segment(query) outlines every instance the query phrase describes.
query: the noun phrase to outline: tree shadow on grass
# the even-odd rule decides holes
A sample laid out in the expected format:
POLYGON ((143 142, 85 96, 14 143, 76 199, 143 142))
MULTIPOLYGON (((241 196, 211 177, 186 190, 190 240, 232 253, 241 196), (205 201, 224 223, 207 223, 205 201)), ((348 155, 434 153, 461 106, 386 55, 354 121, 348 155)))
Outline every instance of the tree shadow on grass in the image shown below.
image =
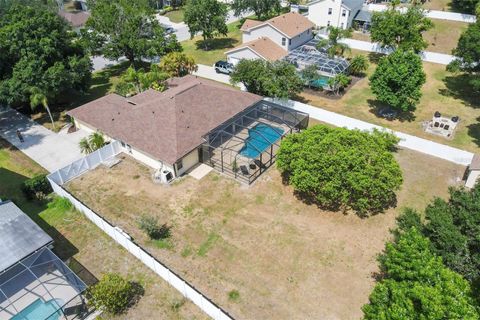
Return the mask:
POLYGON ((415 114, 412 112, 397 112, 395 116, 390 117, 382 116, 381 113, 385 111, 387 109, 392 109, 388 105, 380 101, 376 100, 368 99, 367 102, 369 106, 369 111, 377 117, 391 122, 397 120, 401 122, 411 122, 415 120, 416 118, 415 114))
POLYGON ((452 97, 456 99, 462 100, 465 105, 474 108, 480 108, 480 93, 474 92, 470 83, 475 77, 473 75, 465 74, 460 74, 462 75, 444 77, 443 81, 447 89, 439 89, 440 94, 448 97, 452 97))
POLYGON ((467 126, 468 134, 469 136, 473 138, 473 142, 478 146, 480 147, 480 117, 477 117, 476 119, 477 123, 471 124, 467 126))
POLYGON ((371 52, 368 54, 368 58, 371 63, 378 64, 381 58, 385 56, 385 54, 375 52, 371 52))
POLYGON ((231 38, 213 38, 215 39, 200 40, 196 41, 195 44, 197 49, 200 50, 210 51, 234 48, 239 41, 237 39, 231 38), (209 50, 205 50, 205 45, 208 49, 209 50))

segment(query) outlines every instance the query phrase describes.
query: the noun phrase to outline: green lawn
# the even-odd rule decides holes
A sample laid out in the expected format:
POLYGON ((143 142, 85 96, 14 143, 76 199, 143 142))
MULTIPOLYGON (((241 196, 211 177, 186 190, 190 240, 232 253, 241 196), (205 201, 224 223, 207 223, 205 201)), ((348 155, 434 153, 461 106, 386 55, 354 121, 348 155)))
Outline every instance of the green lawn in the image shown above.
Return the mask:
POLYGON ((177 9, 179 10, 174 10, 169 12, 164 15, 165 16, 169 18, 171 22, 176 23, 180 23, 184 21, 184 9, 182 8, 177 9))
POLYGON ((190 40, 184 41, 181 43, 185 53, 193 57, 197 64, 213 65, 217 60, 226 60, 225 52, 241 44, 242 43, 241 38, 242 33, 239 29, 241 25, 240 25, 239 21, 228 25, 228 32, 227 37, 221 37, 210 40, 208 43, 209 50, 204 50, 203 48, 204 44, 203 39, 200 35, 190 40))

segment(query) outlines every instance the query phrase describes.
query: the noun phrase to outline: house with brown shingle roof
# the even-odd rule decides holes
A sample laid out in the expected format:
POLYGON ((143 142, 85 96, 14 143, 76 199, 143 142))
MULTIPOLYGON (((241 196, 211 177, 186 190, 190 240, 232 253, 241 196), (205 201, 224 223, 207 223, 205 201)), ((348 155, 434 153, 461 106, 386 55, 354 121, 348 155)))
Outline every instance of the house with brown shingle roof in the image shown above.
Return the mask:
POLYGON ((229 86, 194 76, 190 75, 184 77, 170 79, 167 84, 169 89, 163 92, 148 90, 132 97, 126 98, 114 93, 110 94, 69 111, 68 115, 74 119, 76 127, 91 132, 100 132, 108 138, 121 142, 127 153, 147 165, 158 170, 169 170, 174 176, 179 176, 198 163, 200 159, 201 146, 204 141, 203 136, 238 114, 262 101, 263 97, 250 93, 241 91, 229 86))
POLYGON ((226 52, 228 62, 235 64, 242 59, 254 59, 277 60, 287 55, 288 51, 292 50, 309 41, 313 38, 313 29, 315 25, 302 15, 298 13, 290 12, 268 20, 263 22, 254 20, 247 19, 241 27, 243 44, 233 49, 226 52))

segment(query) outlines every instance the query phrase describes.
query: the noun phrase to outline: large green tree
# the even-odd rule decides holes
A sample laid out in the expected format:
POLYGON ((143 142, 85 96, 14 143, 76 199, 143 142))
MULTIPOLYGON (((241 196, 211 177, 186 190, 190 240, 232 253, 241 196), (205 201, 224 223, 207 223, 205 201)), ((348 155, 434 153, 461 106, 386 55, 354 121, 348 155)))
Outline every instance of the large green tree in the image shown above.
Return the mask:
POLYGON ((399 227, 401 232, 413 226, 417 227, 425 236, 429 238, 434 252, 443 258, 444 263, 450 268, 464 276, 465 278, 473 283, 480 281, 480 184, 477 184, 472 190, 468 190, 460 188, 454 188, 450 189, 450 196, 448 201, 438 198, 434 199, 425 209, 425 221, 419 224, 420 218, 420 214, 410 209, 398 218, 403 222, 399 227))
POLYGON ((83 90, 88 88, 91 72, 91 61, 79 44, 75 33, 71 29, 57 14, 41 6, 33 7, 22 5, 12 5, 0 20, 0 102, 8 103, 12 105, 17 105, 29 103, 32 92, 32 88, 36 88, 40 91, 50 100, 54 99, 67 90, 72 89, 83 90))
POLYGON ((223 35, 226 36, 228 32, 228 28, 226 24, 228 10, 227 5, 216 0, 189 0, 185 7, 184 22, 188 25, 190 34, 192 39, 197 33, 202 32, 204 49, 208 51, 208 41, 219 35, 223 35))
POLYGON ((62 0, 0 0, 0 17, 7 12, 10 7, 14 5, 22 5, 34 7, 39 7, 43 9, 47 9, 52 11, 53 12, 57 12, 59 8, 59 2, 57 1, 64 1, 62 0))
POLYGON ((236 16, 240 16, 242 14, 249 12, 254 12, 256 17, 261 20, 264 20, 281 11, 281 0, 233 0, 231 4, 232 9, 233 9, 236 16))
POLYGON ((379 258, 384 279, 376 285, 370 297, 369 303, 363 307, 365 320, 390 319, 414 320, 421 319, 465 319, 474 320, 479 318, 468 282, 459 275, 443 265, 442 260, 431 251, 429 241, 424 237, 415 228, 411 228, 401 235, 395 243, 388 243, 384 254, 379 258))
POLYGON ((452 0, 452 7, 457 10, 467 13, 474 14, 475 12, 476 7, 480 4, 480 0, 452 0))
POLYGON ((290 135, 283 139, 277 155, 277 166, 287 180, 302 197, 315 202, 321 206, 333 210, 346 210, 351 209, 361 216, 380 212, 396 203, 396 197, 395 192, 399 190, 403 180, 401 170, 393 154, 398 139, 389 133, 378 131, 368 132, 343 128, 332 128, 318 124, 300 133, 290 135))
POLYGON ((249 92, 265 96, 280 98, 291 98, 302 91, 304 82, 297 72, 293 65, 285 61, 269 62, 260 59, 250 60, 244 59, 237 64, 230 76, 232 84, 242 83, 246 87, 249 92))
POLYGON ((434 27, 431 20, 425 16, 425 12, 418 4, 408 8, 405 14, 393 7, 383 12, 375 12, 372 17, 371 36, 372 41, 377 42, 384 48, 393 49, 413 50, 418 53, 426 48, 428 44, 423 38, 422 33, 434 27))
POLYGON ((92 54, 100 54, 107 58, 116 60, 124 56, 133 64, 144 58, 152 59, 171 51, 181 51, 181 47, 176 39, 175 35, 166 36, 163 28, 156 19, 154 12, 149 5, 147 0, 117 0, 113 1, 107 0, 89 0, 88 5, 91 10, 91 14, 82 33, 84 39, 87 47, 91 50, 92 54))
POLYGON ((477 22, 469 25, 467 29, 462 34, 459 39, 457 46, 453 51, 453 53, 457 58, 446 68, 451 71, 463 71, 473 75, 472 79, 470 80, 470 84, 476 92, 480 92, 480 13, 478 16, 477 22))
POLYGON ((426 80, 426 76, 424 72, 421 59, 418 55, 411 51, 397 50, 388 56, 382 57, 376 69, 370 79, 370 86, 373 92, 376 96, 378 100, 389 105, 393 108, 400 111, 407 112, 414 111, 422 95, 421 89, 426 80))

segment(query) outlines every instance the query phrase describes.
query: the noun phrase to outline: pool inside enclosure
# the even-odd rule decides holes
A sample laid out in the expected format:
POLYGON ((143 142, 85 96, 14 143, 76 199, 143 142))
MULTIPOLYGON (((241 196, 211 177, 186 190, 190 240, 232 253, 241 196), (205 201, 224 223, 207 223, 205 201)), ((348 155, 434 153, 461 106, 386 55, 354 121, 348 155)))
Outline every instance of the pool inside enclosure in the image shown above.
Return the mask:
POLYGON ((276 155, 283 137, 291 133, 297 132, 308 127, 309 118, 308 114, 268 101, 260 101, 227 121, 204 136, 205 142, 202 146, 201 155, 201 161, 211 166, 218 171, 230 176, 246 184, 250 184, 275 162, 276 155))

